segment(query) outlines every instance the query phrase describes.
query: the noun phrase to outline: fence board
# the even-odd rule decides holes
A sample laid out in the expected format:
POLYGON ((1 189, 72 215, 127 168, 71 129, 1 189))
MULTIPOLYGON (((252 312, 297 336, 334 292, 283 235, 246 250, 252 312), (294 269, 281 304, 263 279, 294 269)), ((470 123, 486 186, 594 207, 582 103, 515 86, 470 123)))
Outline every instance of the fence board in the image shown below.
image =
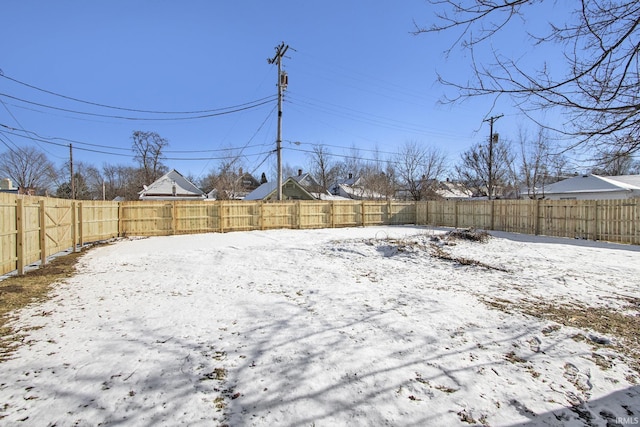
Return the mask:
POLYGON ((312 229, 332 227, 332 221, 331 217, 332 211, 331 206, 332 206, 331 202, 321 201, 316 202, 312 201, 298 201, 299 217, 299 224, 300 228, 312 229))
POLYGON ((118 204, 113 202, 99 201, 83 201, 78 204, 78 209, 81 214, 82 218, 79 225, 81 238, 81 242, 92 242, 117 237, 119 232, 119 215, 118 204))
POLYGON ((42 198, 43 203, 29 205, 28 215, 33 209, 33 216, 40 213, 41 207, 45 209, 44 215, 40 216, 44 219, 44 224, 39 224, 39 233, 44 233, 45 237, 43 238, 46 242, 44 248, 40 248, 40 242, 38 242, 38 246, 32 250, 45 253, 40 256, 45 257, 67 249, 74 245, 72 228, 74 224, 73 217, 73 212, 74 206, 72 201, 60 199, 42 198))
POLYGON ((17 214, 16 210, 17 208, 16 197, 7 193, 0 193, 0 273, 3 274, 17 269, 17 229, 16 218, 17 214))

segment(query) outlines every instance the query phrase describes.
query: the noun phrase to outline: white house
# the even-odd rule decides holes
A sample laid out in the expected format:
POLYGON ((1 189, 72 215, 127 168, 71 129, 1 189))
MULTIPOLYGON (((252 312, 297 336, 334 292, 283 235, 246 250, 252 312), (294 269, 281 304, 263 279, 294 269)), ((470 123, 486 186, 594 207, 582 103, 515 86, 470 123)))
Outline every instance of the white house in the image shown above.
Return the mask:
POLYGON ((204 200, 206 197, 205 193, 174 169, 164 175, 151 184, 145 187, 139 194, 140 200, 204 200))
POLYGON ((537 194, 546 199, 553 200, 592 200, 615 199, 624 199, 640 197, 640 175, 628 175, 605 177, 591 174, 572 177, 549 185, 537 190, 537 194))
POLYGON ((387 198, 386 196, 364 187, 361 177, 355 178, 352 173, 348 173, 348 178, 332 185, 329 191, 332 195, 341 199, 365 200, 383 200, 387 198))

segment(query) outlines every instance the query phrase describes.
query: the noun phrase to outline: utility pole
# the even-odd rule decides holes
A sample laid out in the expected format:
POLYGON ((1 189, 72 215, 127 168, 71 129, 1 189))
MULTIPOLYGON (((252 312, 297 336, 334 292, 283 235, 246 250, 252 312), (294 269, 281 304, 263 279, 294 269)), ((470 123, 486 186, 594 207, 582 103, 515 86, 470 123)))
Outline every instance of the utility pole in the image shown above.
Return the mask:
POLYGON ((488 162, 488 180, 487 185, 488 197, 490 201, 493 197, 494 186, 493 155, 493 149, 494 143, 498 143, 498 134, 494 134, 493 127, 495 121, 504 116, 501 114, 497 116, 492 116, 484 120, 486 122, 488 121, 490 124, 489 151, 488 162))
POLYGON ((70 142, 69 146, 70 154, 70 181, 71 199, 74 200, 75 198, 75 189, 73 165, 72 145, 70 142))
POLYGON ((281 145, 282 141, 282 108, 283 94, 288 82, 288 77, 286 73, 282 71, 282 58, 288 49, 290 47, 283 42, 278 46, 276 48, 276 53, 274 57, 268 60, 269 64, 277 63, 278 79, 277 83, 278 91, 278 111, 277 134, 276 146, 277 158, 277 166, 278 170, 277 175, 277 200, 282 201, 282 149, 281 145))

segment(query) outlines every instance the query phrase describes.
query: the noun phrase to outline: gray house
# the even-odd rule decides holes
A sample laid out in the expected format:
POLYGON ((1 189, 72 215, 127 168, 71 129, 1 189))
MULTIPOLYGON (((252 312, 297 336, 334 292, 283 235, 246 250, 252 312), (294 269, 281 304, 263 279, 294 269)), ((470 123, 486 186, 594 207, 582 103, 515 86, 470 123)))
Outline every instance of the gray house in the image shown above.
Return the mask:
POLYGON ((640 175, 626 175, 605 177, 591 174, 572 177, 549 185, 537 190, 537 194, 541 197, 551 200, 593 200, 616 199, 624 199, 640 197, 640 175))

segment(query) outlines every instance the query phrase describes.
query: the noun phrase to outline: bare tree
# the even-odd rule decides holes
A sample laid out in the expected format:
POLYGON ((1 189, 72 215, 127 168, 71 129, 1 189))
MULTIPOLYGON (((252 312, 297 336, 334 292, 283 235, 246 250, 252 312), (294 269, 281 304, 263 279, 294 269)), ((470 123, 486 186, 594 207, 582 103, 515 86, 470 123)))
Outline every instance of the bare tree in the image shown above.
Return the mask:
MULTIPOLYGON (((288 163, 284 163, 282 167, 282 171, 283 181, 290 177, 297 175, 298 171, 301 168, 295 166, 288 163)), ((277 166, 273 165, 275 166, 270 176, 270 180, 272 181, 276 181, 277 179, 277 166)))
POLYGON ((395 194, 396 185, 395 170, 392 162, 381 163, 373 162, 366 166, 365 166, 361 173, 361 186, 363 190, 363 196, 369 195, 371 196, 384 198, 385 200, 389 200, 393 198, 395 194))
POLYGON ((594 174, 605 176, 614 176, 631 174, 636 166, 630 153, 622 153, 614 151, 605 151, 600 153, 597 160, 597 165, 590 171, 594 174))
POLYGON ((494 141, 484 144, 476 144, 467 151, 462 153, 461 161, 455 168, 461 182, 465 185, 477 195, 484 195, 491 199, 501 195, 506 187, 508 187, 512 169, 513 160, 513 155, 508 144, 499 142, 497 138, 497 134, 494 134, 494 141))
POLYGON ((242 183, 242 159, 240 155, 233 155, 220 160, 216 170, 212 172, 203 179, 199 184, 208 192, 216 189, 216 199, 221 200, 235 199, 240 196, 244 189, 242 183))
POLYGON ((102 200, 104 196, 106 200, 106 194, 105 181, 100 170, 96 167, 92 165, 86 165, 84 172, 85 179, 89 194, 89 198, 93 200, 102 200))
MULTIPOLYGON (((74 162, 74 178, 75 198, 83 200, 95 200, 102 199, 103 195, 102 189, 103 179, 99 170, 95 167, 84 162, 74 162)), ((64 182, 59 183, 56 192, 56 196, 60 198, 72 198, 71 191, 71 180, 69 174, 70 169, 69 162, 65 162, 58 174, 64 182)))
POLYGON ((138 183, 143 181, 141 170, 137 168, 129 166, 104 164, 102 168, 102 175, 104 180, 105 192, 105 199, 112 200, 117 197, 121 197, 127 200, 137 200, 139 197, 139 191, 138 183))
POLYGON ((619 152, 633 152, 640 149, 640 3, 636 0, 581 0, 572 3, 574 11, 565 15, 550 14, 548 32, 537 36, 528 33, 527 18, 534 10, 556 3, 540 0, 428 0, 436 8, 437 22, 431 26, 425 27, 416 24, 416 34, 458 31, 456 42, 447 52, 451 54, 456 45, 470 52, 473 74, 471 80, 464 82, 451 80, 441 76, 440 81, 455 88, 459 94, 459 98, 508 95, 527 113, 539 108, 559 108, 568 115, 570 126, 560 131, 578 138, 578 143, 598 146, 623 144, 615 149, 619 152), (551 52, 554 47, 561 50, 565 63, 560 65, 561 73, 555 72, 546 63, 537 69, 526 69, 518 58, 505 57, 495 46, 492 36, 505 31, 512 40, 517 38, 516 31, 526 31, 534 47, 551 52), (493 51, 493 55, 481 55, 481 50, 489 47, 493 51), (476 61, 482 56, 485 62, 476 61))
POLYGON ((134 131, 132 135, 133 142, 132 147, 135 155, 133 160, 137 161, 142 171, 143 184, 150 184, 167 172, 167 167, 162 163, 163 155, 163 150, 169 145, 168 141, 155 132, 134 131))
POLYGON ((343 177, 353 176, 354 177, 358 177, 362 175, 363 170, 366 166, 365 162, 362 160, 363 156, 358 148, 353 145, 349 150, 347 154, 343 156, 341 161, 336 164, 338 176, 343 177))
POLYGON ((551 169, 558 154, 552 151, 552 145, 545 129, 540 127, 535 137, 532 141, 522 128, 519 133, 520 157, 519 171, 516 171, 518 180, 527 188, 527 196, 532 199, 539 198, 544 191, 544 185, 554 181, 552 177, 551 169))
POLYGON ((327 191, 331 184, 335 182, 339 173, 339 168, 337 163, 332 160, 332 155, 326 147, 322 145, 315 145, 312 150, 312 152, 308 155, 310 166, 310 172, 319 182, 322 192, 327 192, 327 191))
POLYGON ((35 189, 37 193, 44 193, 50 190, 51 183, 57 181, 57 173, 54 165, 46 156, 43 152, 33 147, 28 146, 10 149, 0 156, 0 177, 11 179, 16 186, 25 189, 35 189))
POLYGON ((438 181, 445 172, 445 164, 446 156, 440 151, 432 147, 424 147, 420 146, 415 142, 407 142, 400 149, 394 160, 396 173, 400 182, 408 193, 411 199, 417 201, 429 198, 433 198, 438 185, 438 181))

